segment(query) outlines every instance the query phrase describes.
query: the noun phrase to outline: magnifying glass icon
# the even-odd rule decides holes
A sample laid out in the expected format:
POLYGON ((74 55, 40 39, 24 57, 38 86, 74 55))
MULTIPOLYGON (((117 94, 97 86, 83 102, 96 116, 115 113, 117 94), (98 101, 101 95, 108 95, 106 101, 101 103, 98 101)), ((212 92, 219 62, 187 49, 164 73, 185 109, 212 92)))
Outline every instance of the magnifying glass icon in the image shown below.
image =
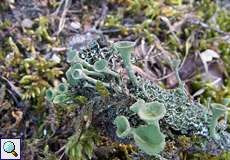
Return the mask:
POLYGON ((13 142, 9 141, 8 141, 3 144, 3 148, 5 152, 10 153, 14 156, 17 157, 18 155, 15 150, 15 146, 13 142))

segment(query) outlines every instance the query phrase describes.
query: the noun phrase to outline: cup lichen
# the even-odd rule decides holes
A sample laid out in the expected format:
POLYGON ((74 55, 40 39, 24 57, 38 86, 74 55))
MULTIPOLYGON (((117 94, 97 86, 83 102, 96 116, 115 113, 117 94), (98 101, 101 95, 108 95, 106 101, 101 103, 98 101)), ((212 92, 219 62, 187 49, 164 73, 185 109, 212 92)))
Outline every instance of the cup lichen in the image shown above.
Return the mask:
POLYGON ((211 104, 212 118, 210 122, 209 128, 210 136, 215 139, 217 140, 221 138, 220 137, 217 132, 216 129, 216 127, 218 123, 218 121, 221 117, 226 115, 227 110, 228 110, 226 106, 221 104, 215 103, 213 103, 211 104))
POLYGON ((106 60, 102 59, 100 60, 99 60, 94 63, 94 70, 100 73, 104 73, 109 74, 115 77, 119 77, 119 74, 115 72, 114 72, 108 68, 108 62, 106 60))
POLYGON ((77 86, 75 85, 79 84, 80 80, 79 79, 75 79, 73 76, 73 74, 72 74, 74 70, 70 67, 67 71, 66 73, 66 77, 69 84, 73 86, 77 86))
POLYGON ((56 95, 53 100, 53 103, 56 104, 61 104, 66 102, 70 99, 69 98, 66 94, 58 94, 60 95, 56 95))
POLYGON ((160 131, 158 127, 152 124, 150 125, 144 126, 144 125, 137 128, 133 129, 133 131, 132 131, 134 139, 138 147, 145 152, 150 155, 155 155, 163 151, 165 144, 165 135, 163 135, 160 131))
POLYGON ((145 101, 142 99, 138 99, 137 102, 130 106, 130 110, 136 113, 138 113, 141 108, 145 107, 145 101))
POLYGON ((74 65, 73 63, 71 67, 74 71, 74 69, 79 69, 83 71, 86 75, 90 76, 103 77, 104 79, 104 75, 95 71, 91 71, 83 68, 82 64, 78 63, 74 63, 74 65))
MULTIPOLYGON (((80 69, 73 69, 72 72, 72 78, 75 80, 81 80, 82 79, 94 84, 96 84, 98 80, 95 79, 88 76, 80 69)), ((101 82, 104 86, 109 87, 109 84, 101 82)))
MULTIPOLYGON (((97 107, 94 111, 95 116, 101 116, 98 121, 101 125, 101 119, 108 121, 102 128, 109 130, 109 136, 114 137, 114 128, 106 125, 111 123, 115 119, 114 123, 117 127, 117 137, 124 138, 127 136, 132 136, 137 146, 147 154, 156 156, 158 154, 164 149, 165 143, 165 134, 168 135, 169 140, 173 139, 179 135, 185 135, 189 137, 194 135, 202 137, 198 143, 206 148, 215 141, 219 143, 215 147, 215 149, 228 150, 230 147, 230 143, 228 140, 230 136, 226 131, 222 123, 217 123, 221 116, 226 116, 226 108, 217 106, 212 103, 212 115, 208 112, 208 108, 203 107, 203 105, 189 97, 179 76, 179 67, 180 61, 172 61, 172 68, 176 71, 176 75, 179 82, 179 87, 175 89, 165 89, 150 81, 139 76, 135 77, 134 72, 133 75, 140 85, 127 87, 129 94, 125 97, 120 91, 116 92, 116 88, 120 86, 117 81, 111 81, 111 76, 104 76, 109 73, 101 72, 108 69, 112 70, 114 63, 112 63, 118 59, 115 55, 114 48, 115 47, 120 54, 124 64, 128 63, 127 66, 131 67, 130 57, 133 46, 127 42, 123 44, 111 47, 112 54, 108 55, 104 53, 94 58, 95 54, 99 54, 103 51, 99 49, 88 52, 88 48, 84 50, 89 54, 85 57, 79 54, 83 61, 71 61, 70 66, 66 73, 67 83, 77 87, 72 87, 68 91, 70 97, 76 94, 79 96, 85 96, 91 101, 103 100, 103 104, 99 103, 102 109, 98 109, 98 105, 93 105, 97 107), (109 93, 108 95, 98 81, 109 84, 109 93), (131 101, 125 99, 130 96, 138 101, 128 108, 131 101), (105 78, 91 74, 87 74, 90 72, 100 74, 105 78), (114 100, 115 103, 122 100, 121 103, 114 105, 110 102, 114 100), (82 65, 86 62, 89 63, 92 68, 82 65), (98 62, 102 62, 103 65, 95 67, 98 62), (89 80, 85 76, 92 78, 93 81, 89 80), (163 121, 159 121, 162 117, 163 121), (129 46, 127 49, 125 45, 129 46), (90 92, 94 90, 96 92, 90 92)), ((65 102, 65 97, 61 97, 64 95, 55 96, 55 101, 52 103, 61 103, 65 102)), ((128 70, 130 79, 133 84, 132 77, 128 70)), ((77 101, 73 100, 74 101, 66 101, 69 103, 74 103, 77 101)), ((225 106, 230 100, 225 100, 225 106)), ((191 147, 195 147, 196 144, 192 144, 191 147)), ((72 58, 76 56, 77 51, 72 58)), ((122 79, 120 79, 122 85, 122 79)), ((126 139, 129 141, 132 139, 126 139)))
POLYGON ((132 134, 135 142, 139 148, 145 152, 150 155, 155 155, 162 151, 164 149, 165 143, 165 135, 161 133, 159 125, 159 119, 163 118, 163 117, 166 112, 164 105, 158 102, 155 102, 145 103, 145 101, 141 99, 140 99, 129 108, 134 112, 137 113, 140 118, 141 119, 147 123, 145 125, 141 125, 136 128, 131 128, 130 126, 127 118, 123 116, 118 116, 115 120, 115 125, 117 126, 117 130, 116 132, 118 136, 119 137, 123 138, 130 134, 132 134))
POLYGON ((68 84, 64 83, 60 83, 57 88, 57 92, 60 93, 66 93, 68 90, 68 84))
POLYGON ((79 56, 76 50, 70 49, 67 51, 67 62, 71 64, 76 63, 80 63, 85 67, 91 69, 93 69, 93 66, 81 58, 79 56))
POLYGON ((117 126, 117 130, 116 133, 118 137, 123 138, 127 136, 129 135, 127 134, 130 134, 131 129, 128 119, 124 116, 119 116, 114 120, 114 124, 117 126))
POLYGON ((115 49, 119 52, 119 53, 123 60, 124 65, 128 72, 128 75, 130 79, 133 84, 133 85, 137 86, 137 80, 134 72, 132 67, 131 60, 131 54, 134 49, 135 43, 130 41, 119 41, 115 43, 114 44, 115 49))
POLYGON ((155 124, 159 129, 159 120, 163 118, 166 112, 166 110, 163 104, 158 102, 149 102, 151 103, 147 103, 146 102, 145 107, 141 107, 139 111, 138 112, 139 117, 143 120, 149 124, 155 124))
POLYGON ((56 94, 55 94, 54 90, 50 89, 47 89, 46 92, 46 96, 47 100, 51 102, 54 98, 56 94))

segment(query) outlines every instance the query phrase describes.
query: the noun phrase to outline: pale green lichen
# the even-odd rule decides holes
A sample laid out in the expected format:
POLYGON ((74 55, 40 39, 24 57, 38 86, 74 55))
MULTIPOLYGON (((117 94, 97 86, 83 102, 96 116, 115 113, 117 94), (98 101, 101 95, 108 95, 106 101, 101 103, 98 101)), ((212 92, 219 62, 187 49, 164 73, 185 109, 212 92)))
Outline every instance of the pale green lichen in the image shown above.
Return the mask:
POLYGON ((57 92, 60 93, 67 93, 68 91, 68 84, 64 83, 60 83, 57 88, 57 92))
POLYGON ((114 123, 117 127, 117 131, 116 132, 117 136, 123 138, 129 135, 131 131, 130 125, 128 119, 124 116, 119 116, 115 119, 114 123))
POLYGON ((97 61, 94 63, 94 70, 98 72, 108 74, 113 76, 119 78, 119 74, 113 71, 108 68, 108 62, 106 60, 102 59, 97 61))
POLYGON ((148 123, 149 124, 155 124, 159 129, 159 120, 163 118, 166 112, 166 110, 163 104, 158 102, 149 102, 151 103, 147 103, 146 102, 145 107, 140 108, 139 112, 137 113, 140 118, 141 119, 148 123))
POLYGON ((68 95, 68 85, 64 83, 60 83, 55 89, 50 89, 46 90, 46 96, 47 100, 54 103, 55 104, 63 104, 70 100, 70 97, 68 95))
POLYGON ((209 127, 210 136, 218 140, 219 138, 220 140, 220 137, 217 132, 216 129, 217 123, 218 125, 218 120, 219 120, 221 116, 225 116, 225 115, 227 111, 227 107, 221 104, 214 103, 212 104, 211 105, 212 117, 209 127))
POLYGON ((188 96, 184 93, 183 89, 179 88, 171 90, 162 89, 162 88, 157 85, 150 82, 151 81, 146 81, 143 85, 143 91, 141 88, 134 91, 133 91, 135 95, 139 98, 146 99, 148 99, 148 101, 156 101, 162 103, 165 107, 167 111, 166 112, 164 119, 167 125, 171 127, 173 129, 179 131, 183 134, 197 134, 207 136, 208 134, 208 117, 209 117, 207 109, 206 109, 200 104, 196 102, 191 101, 188 96), (148 96, 147 98, 145 95, 146 93, 148 96))
POLYGON ((83 71, 86 75, 91 76, 103 77, 102 78, 105 76, 102 74, 98 73, 94 71, 89 71, 91 70, 84 69, 81 63, 75 63, 70 67, 74 70, 75 69, 79 69, 83 71))
POLYGON ((78 84, 79 84, 79 80, 78 79, 74 79, 73 74, 72 74, 74 70, 70 67, 67 71, 66 73, 66 77, 68 82, 70 85, 74 86, 78 84))
POLYGON ((133 52, 135 43, 130 41, 119 41, 115 43, 114 44, 115 49, 117 49, 119 53, 123 60, 123 62, 125 66, 126 70, 127 68, 128 74, 130 79, 133 84, 133 85, 137 85, 137 80, 132 67, 131 58, 132 50, 133 52))
MULTIPOLYGON (((121 137, 129 135, 133 135, 135 142, 142 150, 151 155, 156 154, 163 150, 165 141, 164 142, 165 137, 161 132, 161 131, 171 138, 178 135, 185 135, 189 137, 194 135, 202 137, 202 146, 204 146, 203 151, 210 144, 217 143, 215 147, 222 150, 230 150, 230 135, 225 131, 225 127, 221 126, 216 120, 215 115, 210 113, 208 108, 193 100, 186 93, 183 82, 180 79, 178 72, 179 61, 172 62, 172 67, 176 71, 179 82, 179 88, 168 90, 162 88, 156 84, 135 75, 130 61, 131 57, 131 52, 133 48, 133 43, 128 43, 123 46, 117 45, 111 45, 114 47, 101 47, 96 41, 85 48, 79 51, 71 51, 70 55, 67 54, 67 59, 70 64, 70 66, 66 73, 67 83, 74 87, 68 91, 67 98, 70 95, 87 97, 88 101, 95 104, 93 108, 96 117, 101 114, 107 114, 108 121, 114 121, 118 128, 117 134, 121 137), (108 69, 117 75, 118 73, 112 69, 113 65, 111 58, 117 56, 114 46, 118 46, 118 50, 125 66, 127 68, 130 80, 134 85, 127 84, 127 88, 132 96, 137 102, 132 104, 130 108, 124 106, 118 103, 128 97, 128 95, 123 96, 125 92, 121 85, 124 86, 121 75, 115 79, 111 76, 108 76, 108 69), (102 68, 95 67, 98 62, 105 62, 102 68), (212 135, 217 135, 220 137, 216 142, 211 140, 216 138, 212 135), (111 98, 111 101, 105 101, 105 97, 111 98), (100 83, 100 93, 97 91, 98 87, 100 83), (123 115, 128 118, 118 118, 123 115), (113 98, 118 101, 111 102, 113 98), (219 124, 212 125, 214 122, 219 124), (106 92, 106 96, 102 95, 106 92), (173 135, 175 131, 176 135, 173 135)), ((60 102, 65 101, 62 96, 58 96, 60 102)), ((74 103, 75 101, 70 98, 69 102, 74 103)))
POLYGON ((46 90, 46 97, 48 101, 52 101, 53 100, 55 96, 55 92, 51 89, 47 89, 49 90, 46 90))
POLYGON ((144 103, 144 101, 140 100, 130 107, 130 108, 138 114, 139 118, 146 122, 146 124, 145 125, 141 125, 136 128, 132 128, 130 127, 128 119, 124 116, 119 116, 115 119, 115 123, 117 127, 117 131, 116 132, 119 137, 123 138, 129 135, 130 134, 132 134, 137 145, 141 149, 145 152, 150 155, 155 155, 162 151, 164 149, 165 143, 165 138, 164 134, 161 133, 159 125, 159 120, 162 119, 166 111, 164 105, 158 102, 144 103))
POLYGON ((56 95, 53 100, 53 103, 56 104, 62 104, 68 101, 69 99, 69 97, 65 94, 58 94, 60 95, 56 95))
MULTIPOLYGON (((72 72, 72 76, 74 80, 81 80, 82 79, 87 81, 93 84, 96 84, 98 80, 97 80, 86 75, 82 70, 78 69, 73 69, 72 72)), ((106 85, 104 86, 109 87, 109 84, 103 83, 103 85, 106 85)))
POLYGON ((132 132, 133 133, 134 139, 136 143, 140 148, 141 149, 145 152, 150 155, 155 155, 159 153, 164 150, 165 144, 165 137, 160 131, 158 127, 152 124, 152 125, 143 126, 139 126, 139 127, 134 129, 132 132))
POLYGON ((91 65, 87 62, 79 57, 79 53, 75 50, 71 49, 69 49, 67 53, 67 62, 70 63, 80 63, 85 67, 89 67, 87 68, 93 69, 93 66, 91 65))

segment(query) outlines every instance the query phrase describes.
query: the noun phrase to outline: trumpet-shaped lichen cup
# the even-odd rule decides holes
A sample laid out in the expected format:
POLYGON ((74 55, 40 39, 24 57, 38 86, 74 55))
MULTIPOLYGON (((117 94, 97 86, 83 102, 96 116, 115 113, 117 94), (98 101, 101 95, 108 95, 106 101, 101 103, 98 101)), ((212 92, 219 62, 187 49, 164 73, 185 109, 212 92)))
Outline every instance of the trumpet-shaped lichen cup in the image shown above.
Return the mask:
POLYGON ((227 109, 228 110, 226 106, 221 104, 216 103, 212 103, 211 105, 212 117, 209 127, 210 136, 213 137, 213 138, 218 140, 220 137, 217 132, 216 129, 217 123, 218 125, 218 121, 222 116, 226 116, 227 109))
POLYGON ((130 41, 119 41, 115 43, 114 42, 114 47, 119 53, 123 60, 124 65, 128 72, 128 75, 130 79, 134 86, 135 85, 136 87, 137 83, 137 80, 132 67, 131 60, 131 54, 134 49, 135 43, 130 41))

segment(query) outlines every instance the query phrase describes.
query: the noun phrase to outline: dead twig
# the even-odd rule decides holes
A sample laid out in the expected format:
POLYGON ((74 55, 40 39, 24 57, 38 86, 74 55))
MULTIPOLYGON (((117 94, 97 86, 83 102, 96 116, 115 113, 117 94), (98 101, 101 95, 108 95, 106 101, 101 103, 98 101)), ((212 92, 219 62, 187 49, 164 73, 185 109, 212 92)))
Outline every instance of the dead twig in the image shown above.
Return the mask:
MULTIPOLYGON (((144 62, 144 71, 147 73, 143 74, 144 72, 142 74, 143 76, 148 77, 150 78, 147 78, 153 81, 156 77, 155 73, 154 75, 149 68, 148 62, 150 62, 149 57, 150 59, 150 55, 152 51, 155 47, 155 44, 153 44, 150 48, 146 54, 145 44, 145 40, 143 38, 141 41, 141 46, 142 52, 144 55, 144 59, 141 61, 144 62)), ((153 58, 152 56, 151 58, 153 58)))
POLYGON ((170 62, 171 61, 171 57, 173 54, 163 48, 160 41, 156 35, 153 35, 155 40, 154 42, 156 49, 160 50, 162 53, 167 62, 170 62))
POLYGON ((103 3, 102 6, 102 11, 101 15, 99 19, 95 21, 95 23, 93 27, 93 29, 95 29, 103 25, 105 19, 108 11, 108 8, 106 3, 103 3))
POLYGON ((65 1, 66 0, 61 0, 60 4, 53 14, 51 15, 57 16, 60 11, 60 10, 62 6, 65 1))
POLYGON ((154 78, 150 75, 146 73, 140 68, 136 66, 133 65, 132 67, 134 70, 136 72, 141 75, 144 79, 148 79, 154 82, 155 80, 156 82, 156 78, 154 78))
POLYGON ((166 23, 169 29, 169 31, 173 36, 179 45, 182 45, 180 40, 175 33, 172 25, 171 24, 171 23, 167 17, 161 16, 160 15, 160 19, 166 23))
POLYGON ((184 64, 189 54, 189 51, 192 45, 191 45, 194 40, 195 37, 195 33, 193 31, 192 33, 188 38, 186 41, 185 46, 186 48, 185 55, 182 62, 181 63, 179 69, 180 70, 184 64))
POLYGON ((55 47, 51 49, 53 50, 51 51, 56 52, 63 52, 67 50, 67 48, 66 47, 62 47, 58 48, 60 47, 55 47))
POLYGON ((63 0, 61 1, 59 6, 53 14, 55 16, 57 16, 60 11, 60 10, 63 5, 63 11, 61 15, 61 19, 60 17, 57 33, 56 31, 55 35, 59 35, 60 33, 63 29, 65 25, 66 18, 65 18, 67 14, 67 12, 69 9, 71 5, 72 1, 73 0, 63 0))
POLYGON ((0 82, 6 86, 7 90, 6 90, 7 92, 12 98, 15 104, 18 108, 21 108, 25 106, 19 93, 14 85, 4 77, 0 75, 0 82))
POLYGON ((5 97, 6 90, 6 86, 4 85, 2 85, 0 89, 0 106, 3 102, 5 97))
POLYGON ((208 29, 213 30, 221 34, 226 35, 230 35, 230 33, 226 32, 223 31, 217 28, 210 26, 207 24, 201 21, 197 18, 191 18, 187 20, 189 21, 188 22, 192 24, 198 25, 205 29, 208 29))

